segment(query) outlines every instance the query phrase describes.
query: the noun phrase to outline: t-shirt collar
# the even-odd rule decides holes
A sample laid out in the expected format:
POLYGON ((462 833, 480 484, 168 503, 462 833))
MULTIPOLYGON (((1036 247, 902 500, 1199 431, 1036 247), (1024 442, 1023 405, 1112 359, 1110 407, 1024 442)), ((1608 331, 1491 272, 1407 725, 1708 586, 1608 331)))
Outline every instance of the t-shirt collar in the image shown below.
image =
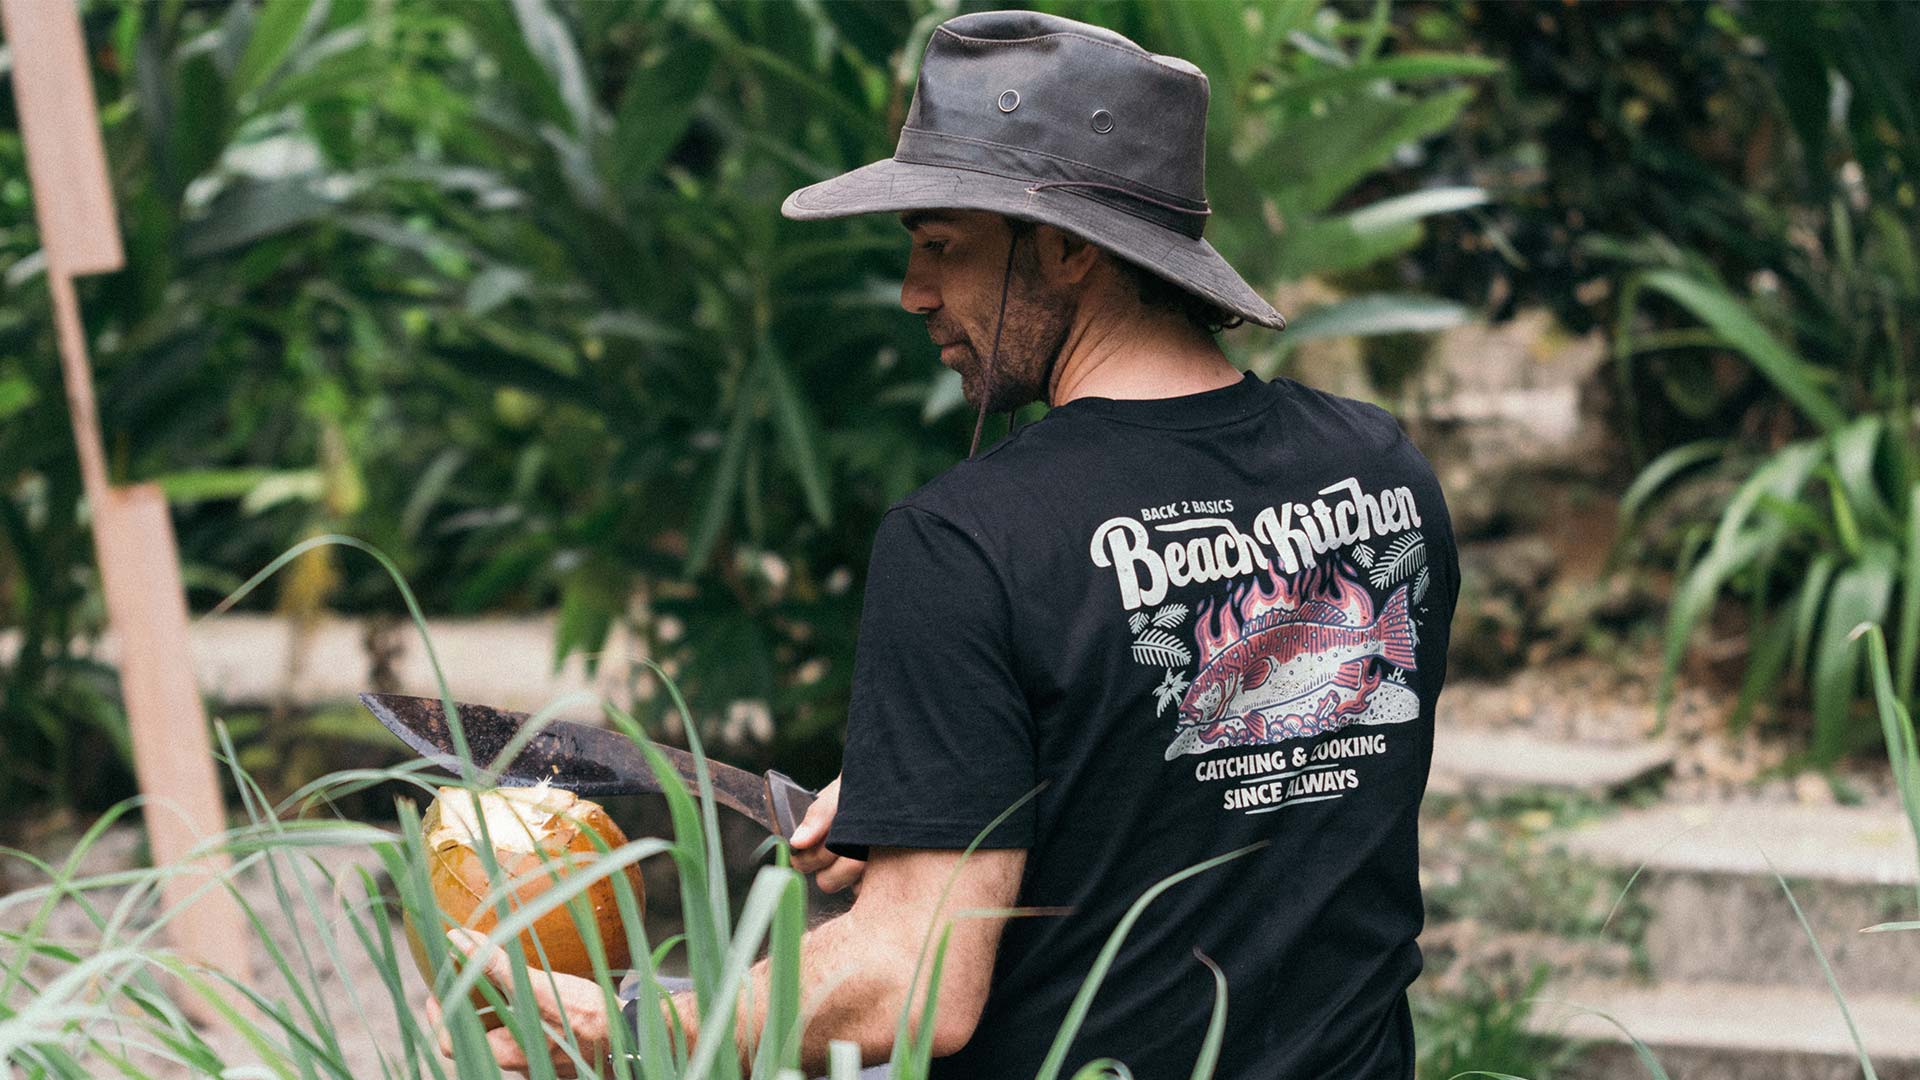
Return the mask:
POLYGON ((1172 397, 1144 399, 1120 399, 1084 395, 1051 410, 1050 414, 1096 416, 1146 426, 1166 428, 1200 428, 1234 422, 1262 408, 1271 401, 1267 383, 1249 370, 1238 382, 1210 390, 1172 397))

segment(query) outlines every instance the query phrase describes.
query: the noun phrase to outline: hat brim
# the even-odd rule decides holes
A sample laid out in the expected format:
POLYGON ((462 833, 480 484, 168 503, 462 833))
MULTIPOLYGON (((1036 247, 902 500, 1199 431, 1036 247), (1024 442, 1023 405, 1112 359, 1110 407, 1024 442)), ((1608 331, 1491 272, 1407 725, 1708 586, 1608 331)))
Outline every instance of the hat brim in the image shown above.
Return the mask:
POLYGON ((1257 293, 1204 238, 1192 238, 1062 187, 1028 191, 1031 181, 956 167, 913 163, 886 158, 791 192, 782 203, 781 215, 794 220, 816 220, 909 209, 950 208, 991 211, 1059 226, 1256 324, 1278 330, 1286 328, 1286 319, 1257 293))

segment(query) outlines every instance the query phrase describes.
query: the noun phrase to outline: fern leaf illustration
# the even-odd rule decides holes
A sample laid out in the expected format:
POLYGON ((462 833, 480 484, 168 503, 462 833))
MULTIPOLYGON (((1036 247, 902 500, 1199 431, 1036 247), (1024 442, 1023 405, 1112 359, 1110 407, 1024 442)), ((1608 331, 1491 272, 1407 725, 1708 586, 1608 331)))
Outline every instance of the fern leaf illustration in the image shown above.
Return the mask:
POLYGON ((1192 660, 1190 651, 1180 640, 1164 630, 1148 627, 1132 645, 1132 654, 1135 660, 1144 664, 1165 667, 1182 667, 1192 660))
POLYGON ((1189 680, 1183 677, 1177 669, 1168 669, 1161 683, 1154 691, 1156 698, 1156 716, 1163 714, 1167 707, 1178 702, 1186 689, 1190 685, 1189 680))
POLYGON ((1188 613, 1188 609, 1186 605, 1179 603, 1173 603, 1164 606, 1152 617, 1152 624, 1157 627, 1168 628, 1176 627, 1181 624, 1188 613))
POLYGON ((1429 585, 1429 569, 1423 566, 1419 571, 1414 581, 1411 598, 1413 604, 1418 605, 1423 599, 1429 585))
POLYGON ((1423 540, 1418 533, 1407 533, 1398 538, 1382 552, 1369 573, 1369 580, 1375 589, 1384 588, 1409 577, 1425 565, 1425 553, 1423 540))
POLYGON ((1355 545, 1351 550, 1351 555, 1355 563, 1365 569, 1369 569, 1375 564, 1376 554, 1370 546, 1364 543, 1355 545))
POLYGON ((1130 616, 1128 624, 1130 632, 1137 635, 1148 625, 1149 619, 1148 613, 1141 611, 1130 616))

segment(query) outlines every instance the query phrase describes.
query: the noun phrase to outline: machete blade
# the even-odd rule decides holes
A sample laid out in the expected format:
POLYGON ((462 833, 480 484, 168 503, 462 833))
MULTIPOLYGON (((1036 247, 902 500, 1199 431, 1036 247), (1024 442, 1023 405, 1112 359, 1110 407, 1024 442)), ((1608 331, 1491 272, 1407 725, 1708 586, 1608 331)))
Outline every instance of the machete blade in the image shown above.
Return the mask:
MULTIPOLYGON (((363 693, 358 696, 369 711, 413 750, 454 775, 506 786, 528 786, 543 782, 589 797, 660 792, 660 783, 638 746, 618 732, 563 720, 550 720, 528 738, 509 762, 495 761, 520 733, 528 714, 469 703, 455 703, 472 764, 461 760, 442 700, 408 695, 363 693)), ((777 772, 758 775, 708 759, 707 764, 715 799, 775 832, 789 837, 814 795, 777 772)), ((698 798, 695 758, 683 749, 652 743, 698 798)))

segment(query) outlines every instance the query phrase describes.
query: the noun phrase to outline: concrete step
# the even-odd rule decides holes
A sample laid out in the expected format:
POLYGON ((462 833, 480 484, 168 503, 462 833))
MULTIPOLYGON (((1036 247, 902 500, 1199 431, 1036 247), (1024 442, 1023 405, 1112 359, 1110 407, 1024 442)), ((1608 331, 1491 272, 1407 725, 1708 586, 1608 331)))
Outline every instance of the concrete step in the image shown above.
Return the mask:
MULTIPOLYGON (((305 626, 284 616, 230 613, 196 620, 189 629, 197 684, 215 707, 283 701, 302 704, 351 703, 357 693, 382 685, 396 692, 438 696, 438 689, 427 653, 411 621, 324 616, 305 626)), ((595 672, 587 672, 584 655, 575 652, 557 672, 552 665, 558 615, 551 613, 527 617, 439 618, 428 621, 428 634, 456 698, 533 712, 562 696, 584 691, 631 709, 635 700, 634 684, 652 682, 640 660, 645 646, 617 622, 604 645, 595 672)), ((119 663, 120 643, 110 631, 91 647, 91 656, 110 666, 119 663)), ((586 702, 562 710, 561 716, 598 722, 604 715, 597 703, 586 702)), ((0 664, 19 648, 19 632, 0 629, 0 664)), ((90 649, 84 641, 75 644, 84 654, 90 649)))
MULTIPOLYGON (((1549 987, 1537 1000, 1528 1026, 1537 1033, 1595 1042, 1594 1050, 1583 1058, 1578 1075, 1595 1080, 1649 1076, 1619 1027, 1645 1043, 1674 1080, 1857 1080, 1863 1073, 1839 1005, 1824 987, 1782 987, 1700 982, 1647 986, 1621 982, 1570 982, 1549 987)), ((1846 1002, 1880 1080, 1920 1080, 1920 989, 1910 995, 1850 993, 1846 1002)))
POLYGON ((1674 749, 1661 741, 1614 745, 1551 739, 1520 732, 1483 731, 1442 723, 1436 733, 1429 790, 1438 794, 1495 794, 1528 789, 1547 789, 1574 792, 1600 797, 1666 770, 1672 764, 1674 749))
POLYGON ((1571 853, 1599 865, 1641 873, 1631 890, 1649 913, 1642 940, 1651 974, 1662 981, 1731 982, 1817 989, 1825 985, 1817 957, 1767 861, 1786 877, 1845 992, 1920 993, 1920 932, 1861 934, 1863 928, 1879 923, 1920 918, 1914 837, 1899 812, 1840 807, 1763 804, 1669 805, 1626 811, 1553 838, 1571 853))

